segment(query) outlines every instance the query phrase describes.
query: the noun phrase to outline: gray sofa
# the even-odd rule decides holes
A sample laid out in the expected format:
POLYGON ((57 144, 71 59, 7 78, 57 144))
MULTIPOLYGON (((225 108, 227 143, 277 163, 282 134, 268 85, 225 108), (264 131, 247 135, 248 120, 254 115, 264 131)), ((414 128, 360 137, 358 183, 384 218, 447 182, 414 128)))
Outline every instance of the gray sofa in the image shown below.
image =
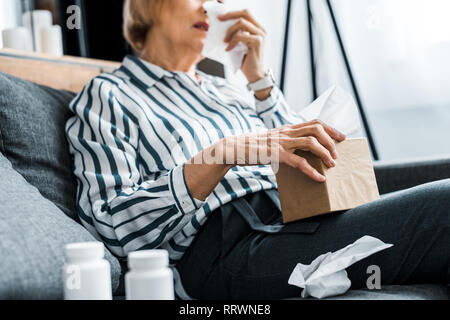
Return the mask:
MULTIPOLYGON (((0 262, 0 299, 62 299, 61 269, 64 262, 63 248, 65 243, 95 240, 79 223, 76 213, 76 180, 72 172, 72 163, 64 130, 65 122, 71 115, 68 105, 75 94, 71 92, 56 90, 0 73, 0 262)), ((450 177, 450 160, 435 160, 440 169, 426 163, 418 165, 377 164, 377 177, 382 193, 392 192, 412 185, 442 178, 442 172, 446 172, 450 177), (393 178, 392 169, 397 173, 393 178)), ((450 296, 447 287, 438 285, 419 285, 383 287, 380 291, 355 290, 334 299, 448 299, 450 296)), ((120 261, 107 251, 106 258, 111 264, 113 289, 117 298, 123 296, 123 279, 125 261, 120 261)))

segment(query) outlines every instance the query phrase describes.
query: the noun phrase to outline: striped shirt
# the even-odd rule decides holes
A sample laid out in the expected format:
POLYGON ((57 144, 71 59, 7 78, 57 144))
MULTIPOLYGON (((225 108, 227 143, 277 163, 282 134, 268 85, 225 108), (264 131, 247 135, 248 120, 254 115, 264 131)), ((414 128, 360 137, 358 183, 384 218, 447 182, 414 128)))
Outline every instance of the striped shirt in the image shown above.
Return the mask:
POLYGON ((284 124, 301 122, 289 108, 280 90, 275 87, 266 101, 258 101, 244 88, 237 87, 220 78, 207 75, 197 70, 202 79, 200 84, 185 72, 171 72, 133 56, 126 56, 120 68, 111 73, 104 73, 91 80, 70 104, 75 115, 65 124, 71 152, 74 157, 74 172, 78 182, 77 203, 79 216, 84 226, 98 239, 104 242, 116 256, 125 257, 128 252, 145 249, 161 248, 168 250, 172 266, 181 258, 199 229, 205 222, 212 211, 226 203, 250 193, 277 188, 274 174, 270 166, 236 167, 229 171, 205 201, 194 200, 186 185, 184 175, 184 164, 202 150, 225 137, 278 127, 284 124))

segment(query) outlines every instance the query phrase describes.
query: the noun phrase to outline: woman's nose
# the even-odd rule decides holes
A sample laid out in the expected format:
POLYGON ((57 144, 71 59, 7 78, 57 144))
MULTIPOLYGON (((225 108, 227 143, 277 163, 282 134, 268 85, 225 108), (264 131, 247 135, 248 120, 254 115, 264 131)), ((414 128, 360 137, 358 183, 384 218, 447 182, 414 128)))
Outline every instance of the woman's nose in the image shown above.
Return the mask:
POLYGON ((201 4, 200 8, 203 13, 205 14, 208 12, 204 9, 203 4, 210 1, 216 1, 214 0, 201 0, 201 4))
POLYGON ((208 12, 203 8, 203 4, 206 2, 213 1, 221 3, 223 3, 226 1, 224 0, 201 0, 202 7, 201 5, 201 7, 203 12, 206 14, 208 12))

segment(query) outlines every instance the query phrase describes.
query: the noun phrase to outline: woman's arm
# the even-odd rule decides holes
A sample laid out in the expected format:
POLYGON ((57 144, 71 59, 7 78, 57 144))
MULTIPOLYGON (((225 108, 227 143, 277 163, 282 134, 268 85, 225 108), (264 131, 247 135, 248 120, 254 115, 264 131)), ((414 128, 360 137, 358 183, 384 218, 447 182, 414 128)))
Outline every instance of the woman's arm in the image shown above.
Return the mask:
MULTIPOLYGON (((233 165, 222 164, 218 163, 214 164, 196 164, 191 161, 185 164, 185 175, 186 183, 193 197, 201 201, 205 201, 206 199, 213 191, 226 174, 233 166, 233 165)), ((203 152, 197 155, 198 158, 203 158, 203 152)))
POLYGON ((311 122, 297 125, 288 125, 262 133, 248 134, 225 138, 201 152, 185 164, 185 173, 186 185, 195 199, 204 200, 211 194, 220 181, 233 166, 264 165, 282 163, 298 169, 315 181, 324 182, 325 178, 304 159, 293 153, 298 149, 311 152, 320 158, 329 167, 333 167, 338 156, 335 145, 335 140, 340 141, 345 140, 345 136, 336 130, 316 120, 311 122))
MULTIPOLYGON (((228 30, 224 40, 228 45, 227 50, 232 50, 239 43, 243 43, 248 47, 248 52, 242 64, 241 69, 249 83, 253 83, 265 77, 264 60, 263 56, 266 33, 264 29, 247 10, 226 13, 218 18, 224 21, 237 18, 237 22, 228 30)), ((304 120, 297 116, 287 104, 281 91, 275 86, 274 87, 255 92, 256 106, 256 110, 258 115, 264 122, 267 128, 277 128, 284 125, 301 123, 304 120)))

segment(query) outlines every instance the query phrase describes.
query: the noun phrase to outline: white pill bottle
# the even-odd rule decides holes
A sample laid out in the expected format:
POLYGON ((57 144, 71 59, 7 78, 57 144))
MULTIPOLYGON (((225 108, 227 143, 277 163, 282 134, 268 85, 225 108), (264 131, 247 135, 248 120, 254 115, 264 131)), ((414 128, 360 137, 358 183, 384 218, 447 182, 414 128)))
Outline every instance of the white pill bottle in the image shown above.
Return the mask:
POLYGON ((128 263, 129 271, 125 276, 126 300, 174 300, 173 271, 168 267, 169 263, 168 252, 165 250, 143 250, 129 253, 128 258, 128 263))
POLYGON ((100 242, 87 242, 83 243, 74 243, 65 245, 66 263, 63 268, 64 300, 112 300, 112 293, 110 265, 108 261, 104 259, 104 245, 100 242))

